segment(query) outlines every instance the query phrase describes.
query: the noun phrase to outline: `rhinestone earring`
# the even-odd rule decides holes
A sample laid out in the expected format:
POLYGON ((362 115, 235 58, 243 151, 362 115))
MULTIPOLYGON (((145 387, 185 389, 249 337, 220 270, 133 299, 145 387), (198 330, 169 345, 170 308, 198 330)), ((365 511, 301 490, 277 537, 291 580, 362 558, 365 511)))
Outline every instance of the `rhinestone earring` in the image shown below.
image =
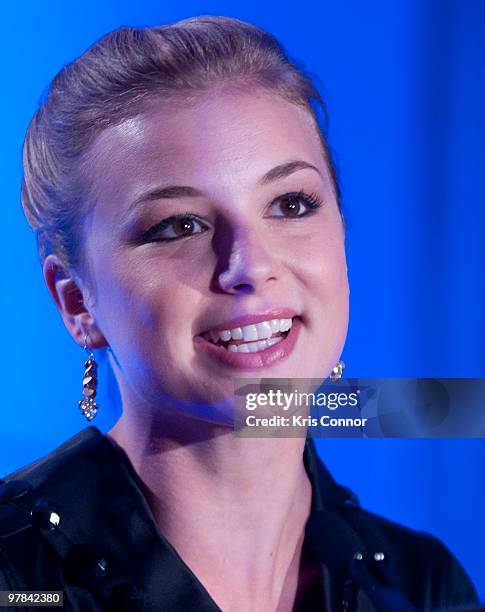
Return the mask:
POLYGON ((345 369, 345 365, 343 361, 339 361, 333 369, 329 377, 332 381, 336 381, 340 379, 342 376, 343 370, 345 369))
POLYGON ((83 398, 78 402, 79 408, 88 421, 91 421, 96 415, 98 411, 98 406, 95 399, 97 388, 97 365, 94 354, 94 353, 87 348, 88 337, 87 332, 84 337, 84 350, 88 353, 88 358, 84 364, 85 369, 83 379, 83 398))

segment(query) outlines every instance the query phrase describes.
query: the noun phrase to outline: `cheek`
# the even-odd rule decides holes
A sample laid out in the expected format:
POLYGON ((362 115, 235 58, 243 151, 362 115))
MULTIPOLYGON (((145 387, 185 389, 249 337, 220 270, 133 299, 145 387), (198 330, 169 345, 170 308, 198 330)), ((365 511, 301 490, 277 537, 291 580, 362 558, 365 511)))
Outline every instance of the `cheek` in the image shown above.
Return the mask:
POLYGON ((194 308, 200 298, 201 292, 196 284, 202 281, 192 266, 183 268, 174 261, 162 261, 158 258, 152 257, 137 261, 126 261, 122 264, 121 259, 114 265, 105 267, 98 285, 98 299, 99 309, 96 314, 101 327, 113 349, 124 354, 139 352, 147 353, 159 346, 158 354, 162 354, 166 351, 174 352, 181 343, 182 338, 191 336, 191 326, 194 308), (164 351, 160 352, 160 345, 164 345, 164 351))
POLYGON ((333 360, 340 354, 347 332, 349 309, 349 291, 343 229, 339 222, 307 238, 304 251, 297 257, 298 274, 300 282, 306 293, 306 304, 308 308, 307 319, 308 328, 319 350, 331 352, 333 360))
POLYGON ((296 252, 294 258, 295 264, 298 268, 301 279, 314 292, 325 295, 343 292, 348 294, 347 270, 343 232, 341 228, 337 226, 311 234, 306 237, 301 249, 296 252))

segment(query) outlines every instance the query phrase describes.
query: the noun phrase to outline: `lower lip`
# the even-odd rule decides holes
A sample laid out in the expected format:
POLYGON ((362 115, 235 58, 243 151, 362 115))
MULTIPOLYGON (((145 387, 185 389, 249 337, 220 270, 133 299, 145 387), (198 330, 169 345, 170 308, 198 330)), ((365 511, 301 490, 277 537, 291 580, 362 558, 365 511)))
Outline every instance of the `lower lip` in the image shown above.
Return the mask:
POLYGON ((226 366, 236 369, 245 370, 255 370, 272 366, 289 357, 297 341, 302 324, 301 320, 295 316, 291 327, 287 336, 276 345, 255 353, 243 353, 233 352, 223 348, 218 347, 201 336, 195 336, 194 343, 197 349, 204 352, 219 363, 226 366))

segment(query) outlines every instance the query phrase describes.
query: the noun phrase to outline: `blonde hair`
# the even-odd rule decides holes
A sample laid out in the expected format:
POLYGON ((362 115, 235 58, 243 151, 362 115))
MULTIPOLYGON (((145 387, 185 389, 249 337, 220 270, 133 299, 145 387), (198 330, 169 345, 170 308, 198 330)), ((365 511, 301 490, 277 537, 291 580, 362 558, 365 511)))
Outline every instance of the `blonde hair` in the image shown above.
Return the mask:
POLYGON ((200 92, 221 84, 246 90, 250 87, 257 87, 272 91, 309 111, 315 122, 332 176, 338 201, 340 196, 335 170, 324 135, 327 114, 323 100, 308 75, 287 56, 281 44, 270 34, 255 26, 236 19, 214 16, 199 16, 168 25, 142 29, 123 27, 105 35, 76 60, 66 66, 55 76, 27 130, 23 152, 24 173, 21 196, 24 213, 36 236, 41 264, 49 253, 55 253, 66 270, 80 272, 83 268, 83 251, 80 245, 83 222, 90 210, 87 181, 82 171, 83 162, 96 136, 105 129, 140 113, 146 103, 156 98, 171 99, 179 95, 189 100, 200 92))

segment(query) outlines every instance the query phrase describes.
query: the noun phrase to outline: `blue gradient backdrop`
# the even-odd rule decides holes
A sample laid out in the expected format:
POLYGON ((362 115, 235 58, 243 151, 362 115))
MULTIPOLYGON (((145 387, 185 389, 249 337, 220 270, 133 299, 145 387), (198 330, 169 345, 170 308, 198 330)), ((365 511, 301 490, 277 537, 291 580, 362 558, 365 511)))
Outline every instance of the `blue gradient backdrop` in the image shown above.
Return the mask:
MULTIPOLYGON (((413 0, 331 2, 327 0, 283 6, 281 2, 146 2, 141 7, 126 1, 45 2, 24 2, 21 9, 5 9, 2 36, 2 144, 0 154, 2 223, 0 300, 2 377, 0 473, 5 474, 43 454, 85 426, 77 409, 84 355, 67 334, 43 283, 32 236, 20 209, 21 141, 40 94, 61 66, 77 56, 100 35, 121 25, 153 25, 203 13, 230 15, 256 23, 277 35, 292 54, 323 80, 330 116, 330 141, 338 156, 348 227, 347 245, 351 288, 351 322, 344 356, 349 376, 405 376, 478 377, 485 374, 485 320, 483 143, 485 139, 484 63, 485 51, 485 1, 413 0)), ((484 440, 319 440, 319 452, 337 479, 353 488, 367 508, 415 528, 431 532, 444 540, 467 569, 485 601, 485 533, 484 440)), ((114 423, 118 410, 102 368, 101 412, 95 423, 104 431, 114 423)))

